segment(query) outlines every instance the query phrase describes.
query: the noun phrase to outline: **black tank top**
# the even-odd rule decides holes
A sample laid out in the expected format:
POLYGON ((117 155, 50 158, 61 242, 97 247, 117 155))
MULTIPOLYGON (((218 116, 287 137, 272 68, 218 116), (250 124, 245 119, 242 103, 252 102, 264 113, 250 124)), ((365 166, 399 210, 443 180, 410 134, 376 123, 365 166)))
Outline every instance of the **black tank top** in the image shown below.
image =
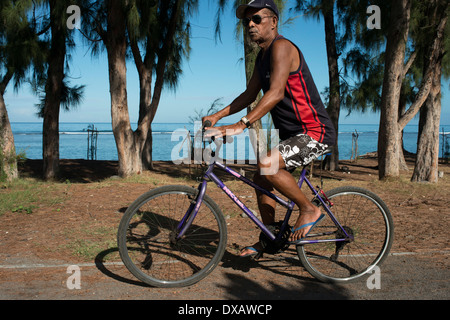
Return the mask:
MULTIPOLYGON (((271 111, 272 118, 276 129, 279 130, 280 139, 284 140, 301 133, 306 134, 317 141, 331 146, 335 144, 335 129, 326 111, 309 69, 306 63, 302 53, 298 47, 290 41, 295 46, 298 51, 300 59, 300 67, 294 72, 290 73, 286 86, 284 99, 275 106, 271 111)), ((271 57, 273 44, 277 41, 285 38, 279 35, 272 43, 264 57, 262 55, 262 49, 256 60, 256 66, 264 93, 270 89, 271 66, 271 57)))

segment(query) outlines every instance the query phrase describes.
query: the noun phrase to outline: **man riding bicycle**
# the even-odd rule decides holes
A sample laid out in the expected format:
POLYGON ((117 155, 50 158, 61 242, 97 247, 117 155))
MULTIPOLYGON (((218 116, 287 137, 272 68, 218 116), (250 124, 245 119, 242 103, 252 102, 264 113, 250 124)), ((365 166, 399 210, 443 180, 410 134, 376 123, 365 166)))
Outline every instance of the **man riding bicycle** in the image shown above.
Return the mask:
MULTIPOLYGON (((289 240, 295 242, 305 237, 323 217, 319 208, 313 205, 298 187, 296 181, 289 171, 307 164, 324 153, 326 149, 335 143, 336 133, 333 125, 326 111, 303 55, 299 48, 290 41, 278 34, 279 11, 272 0, 253 0, 249 4, 239 6, 236 13, 237 18, 242 19, 250 37, 261 49, 256 61, 253 75, 245 91, 228 106, 215 114, 202 118, 203 122, 210 121, 212 127, 222 118, 239 112, 255 101, 259 92, 263 89, 264 95, 256 107, 236 124, 214 127, 214 136, 238 135, 270 111, 275 127, 279 132, 281 143, 264 157, 258 160, 258 170, 254 177, 255 183, 270 191, 275 189, 299 206, 300 214, 294 226, 289 240), (279 169, 274 171, 270 168, 279 169)), ((269 225, 275 223, 275 200, 257 191, 258 205, 264 224, 269 225)), ((262 250, 261 244, 257 243, 252 246, 241 249, 240 257, 254 256, 262 250)))

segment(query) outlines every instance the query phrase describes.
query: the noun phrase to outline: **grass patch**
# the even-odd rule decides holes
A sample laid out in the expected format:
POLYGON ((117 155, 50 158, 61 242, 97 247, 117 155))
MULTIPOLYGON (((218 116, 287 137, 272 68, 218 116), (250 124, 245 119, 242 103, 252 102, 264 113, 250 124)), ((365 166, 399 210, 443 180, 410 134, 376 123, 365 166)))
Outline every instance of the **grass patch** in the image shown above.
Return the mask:
MULTIPOLYGON (((101 225, 100 226, 95 222, 85 224, 79 229, 75 229, 71 228, 66 230, 66 237, 72 240, 64 246, 71 251, 73 255, 83 259, 83 260, 90 261, 94 260, 99 254, 105 251, 117 249, 117 244, 116 239, 117 229, 115 225, 110 227, 101 225)), ((115 258, 108 256, 108 259, 115 258)))
POLYGON ((0 215, 11 212, 21 214, 32 214, 35 209, 44 206, 51 206, 59 204, 64 201, 64 196, 61 190, 66 190, 70 185, 51 183, 46 183, 33 179, 18 179, 12 182, 0 185, 0 215))
POLYGON ((149 185, 150 188, 161 187, 159 186, 174 184, 174 185, 190 183, 188 184, 196 184, 199 182, 194 179, 192 179, 187 176, 173 177, 162 174, 147 171, 141 174, 136 174, 129 177, 123 178, 116 176, 111 177, 104 180, 100 182, 90 183, 88 187, 90 189, 97 189, 106 188, 120 184, 123 185, 132 184, 136 184, 149 185))
POLYGON ((45 188, 38 182, 30 180, 24 180, 20 179, 8 184, 3 184, 0 193, 0 216, 8 212, 23 213, 31 214, 36 207, 38 202, 42 199, 42 194, 41 190, 45 188))
MULTIPOLYGON (((103 241, 99 241, 84 239, 77 239, 66 247, 70 249, 73 255, 83 259, 85 261, 92 261, 102 252, 111 249, 117 248, 117 243, 113 240, 103 241)), ((108 259, 114 259, 114 257, 108 256, 108 259)))

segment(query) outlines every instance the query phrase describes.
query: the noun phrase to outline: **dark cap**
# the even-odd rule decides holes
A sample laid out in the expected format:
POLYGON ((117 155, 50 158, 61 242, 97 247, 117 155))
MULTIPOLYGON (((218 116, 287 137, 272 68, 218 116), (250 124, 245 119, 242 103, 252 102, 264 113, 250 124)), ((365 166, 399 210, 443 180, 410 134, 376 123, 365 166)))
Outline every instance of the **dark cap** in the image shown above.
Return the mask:
POLYGON ((279 12, 277 7, 273 1, 271 0, 252 0, 247 4, 241 5, 237 8, 236 15, 238 19, 242 19, 245 18, 245 13, 248 8, 259 8, 257 9, 267 8, 271 10, 276 14, 277 18, 279 18, 279 12))

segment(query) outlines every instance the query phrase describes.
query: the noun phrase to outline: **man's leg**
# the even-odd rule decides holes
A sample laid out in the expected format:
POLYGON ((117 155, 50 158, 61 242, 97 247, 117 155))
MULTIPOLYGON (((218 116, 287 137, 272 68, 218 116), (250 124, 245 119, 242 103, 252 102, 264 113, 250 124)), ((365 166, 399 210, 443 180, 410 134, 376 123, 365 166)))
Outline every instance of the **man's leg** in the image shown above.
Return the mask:
MULTIPOLYGON (((302 225, 314 222, 319 218, 321 214, 320 209, 312 204, 304 194, 291 174, 285 170, 286 166, 284 161, 278 149, 274 149, 263 159, 258 162, 258 171, 254 178, 255 183, 270 191, 274 188, 286 197, 294 202, 300 208, 300 214, 293 228, 296 229, 302 225)), ((264 194, 257 191, 258 204, 262 219, 264 224, 270 224, 274 222, 275 214, 275 208, 276 202, 272 199, 264 194)), ((311 227, 305 227, 293 233, 289 240, 294 241, 306 236, 311 227)), ((252 253, 250 249, 246 248, 241 251, 241 255, 245 255, 252 253)), ((253 247, 258 250, 262 249, 259 244, 255 244, 253 247)))
MULTIPOLYGON (((276 201, 266 195, 260 191, 256 190, 256 194, 258 206, 259 211, 261 215, 262 221, 265 225, 269 225, 275 223, 275 213, 276 201)), ((259 169, 254 176, 253 181, 261 187, 271 192, 274 190, 273 186, 265 177, 260 174, 259 169)))
MULTIPOLYGON (((293 228, 296 229, 301 226, 315 221, 320 217, 321 213, 320 209, 312 204, 298 186, 297 182, 289 172, 285 170, 286 166, 284 161, 278 149, 274 149, 268 154, 267 159, 263 159, 258 165, 263 178, 272 186, 283 195, 294 202, 300 210, 300 214, 293 228)), ((290 238, 290 241, 295 241, 306 236, 311 227, 305 227, 293 233, 290 238)), ((261 202, 264 202, 267 196, 263 195, 261 202)))
MULTIPOLYGON (((262 220, 265 225, 269 225, 275 223, 275 210, 276 204, 275 200, 256 190, 256 195, 257 199, 258 207, 262 220)), ((258 170, 254 176, 253 181, 260 186, 265 189, 269 191, 273 191, 273 187, 269 181, 262 176, 258 170)), ((260 251, 262 247, 259 242, 254 244, 252 249, 248 247, 241 250, 240 255, 243 256, 250 255, 254 254, 254 249, 260 251)))

